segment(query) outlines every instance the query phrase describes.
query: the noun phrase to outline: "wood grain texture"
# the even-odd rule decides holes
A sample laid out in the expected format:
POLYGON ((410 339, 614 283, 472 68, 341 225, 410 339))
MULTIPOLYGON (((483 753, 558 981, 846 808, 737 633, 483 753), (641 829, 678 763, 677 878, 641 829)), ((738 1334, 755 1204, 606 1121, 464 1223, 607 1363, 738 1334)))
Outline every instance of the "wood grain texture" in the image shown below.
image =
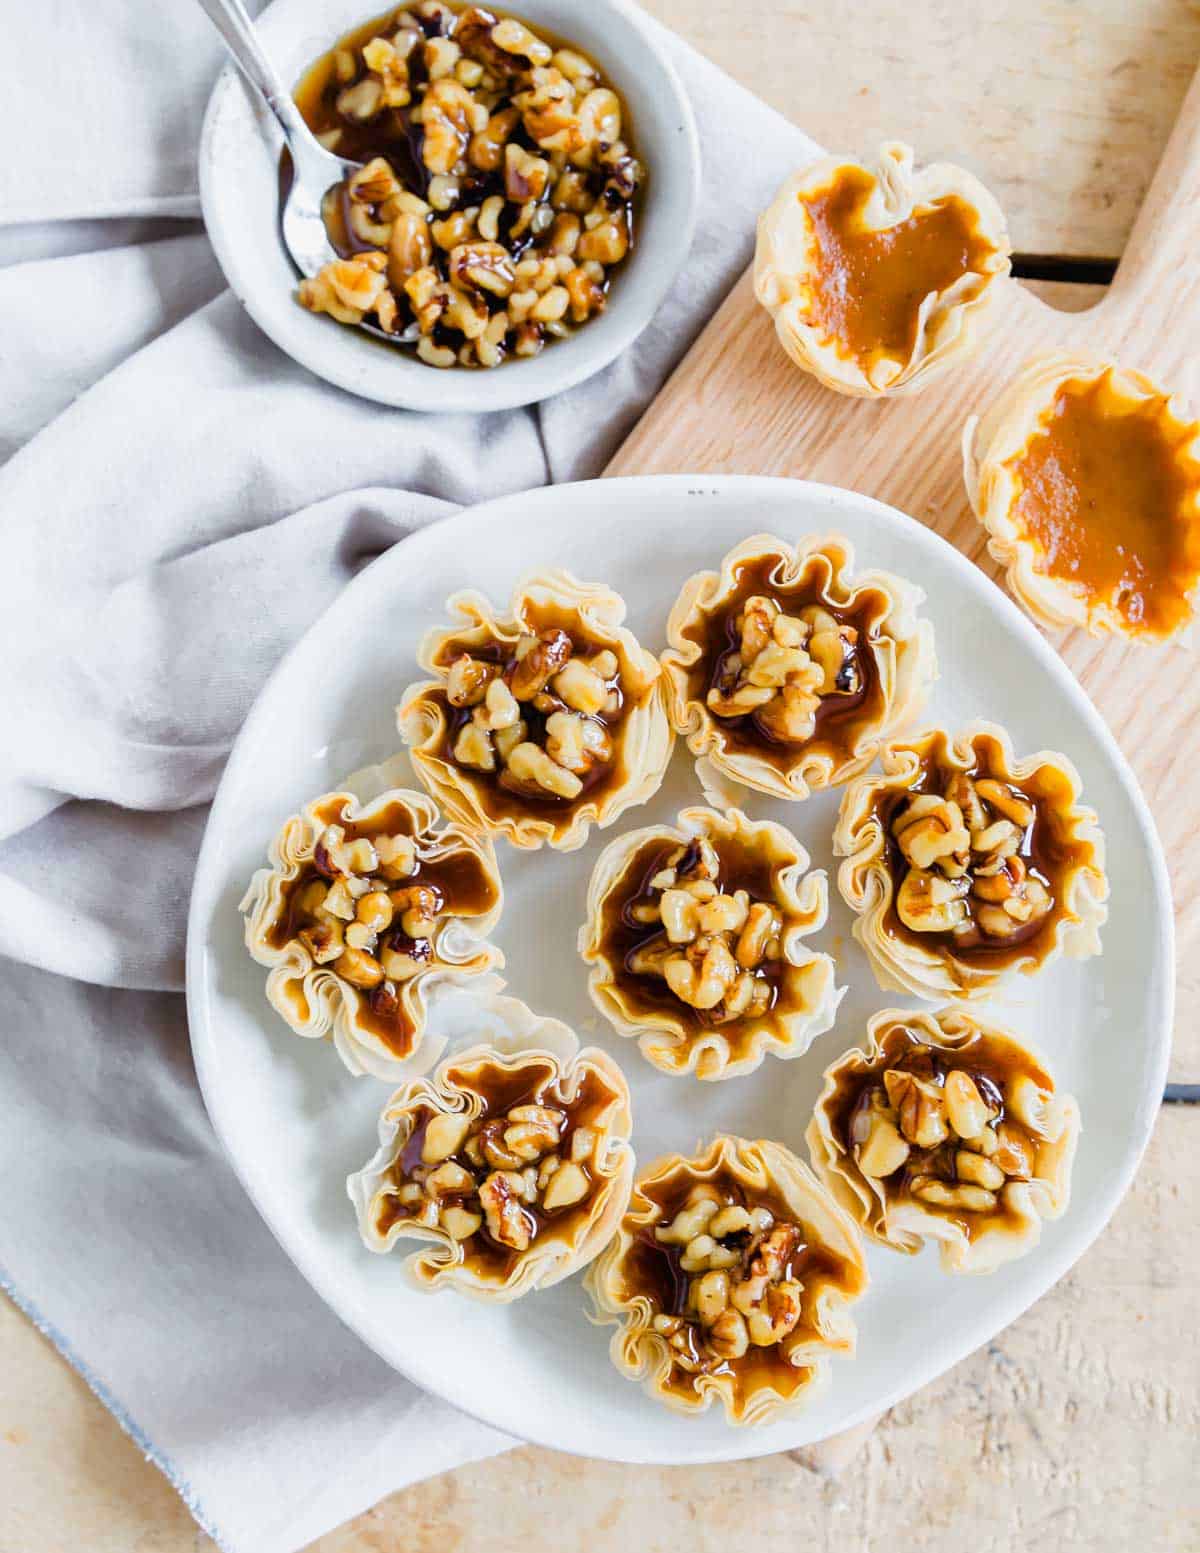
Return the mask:
MULTIPOLYGON (((1010 283, 988 337, 970 362, 911 397, 879 402, 836 395, 796 369, 777 344, 771 320, 755 301, 749 274, 743 277, 610 465, 608 474, 715 472, 790 476, 850 487, 888 502, 935 529, 994 577, 1001 573, 986 553, 985 534, 971 513, 962 478, 960 443, 965 418, 982 411, 1032 354, 1064 346, 1110 355, 1199 401, 1200 269, 1194 258, 1200 238, 1200 74, 1192 85, 1112 287, 1087 312, 1062 312, 1020 284, 1010 283)), ((1200 676, 1193 651, 1100 641, 1075 630, 1056 637, 1057 647, 1105 718, 1143 785, 1171 865, 1179 935, 1179 1000, 1173 1073, 1183 1078, 1200 1073, 1200 880, 1193 853, 1200 830, 1200 676)))
POLYGON ((1200 9, 1190 0, 918 0, 857 0, 851 5, 832 0, 643 0, 648 9, 832 151, 871 152, 883 138, 911 140, 923 161, 945 156, 965 163, 993 189, 1008 214, 1017 251, 1111 257, 1120 255, 1186 91, 1200 48, 1200 9))
MULTIPOLYGON (((712 1467, 636 1470, 528 1448, 452 1472, 394 1495, 311 1546, 309 1553, 799 1553, 951 1553, 1004 1553, 1042 1546, 1064 1553, 1194 1553, 1200 1545, 1200 1486, 1195 1475, 1200 1334, 1194 1315, 1197 1243, 1180 1229, 1200 1193, 1200 1153, 1192 1146, 1198 1117, 1177 1108, 1164 1111, 1137 1182, 1103 1237, 1061 1283, 993 1342, 886 1416, 872 1438, 832 1477, 816 1475, 785 1455, 712 1467)), ((163 1480, 37 1333, 0 1298, 0 1336, 6 1361, 0 1395, 0 1550, 17 1553, 216 1553, 163 1480)))

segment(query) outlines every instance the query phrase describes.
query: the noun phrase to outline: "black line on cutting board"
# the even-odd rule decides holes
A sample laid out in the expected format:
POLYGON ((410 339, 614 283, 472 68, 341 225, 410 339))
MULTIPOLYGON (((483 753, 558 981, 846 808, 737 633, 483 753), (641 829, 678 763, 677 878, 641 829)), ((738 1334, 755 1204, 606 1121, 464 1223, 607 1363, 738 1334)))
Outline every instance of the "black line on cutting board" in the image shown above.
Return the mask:
POLYGON ((1200 1084, 1168 1084, 1165 1089, 1163 1099, 1166 1104, 1200 1104, 1200 1084))
POLYGON ((1012 271, 1015 277, 1024 279, 1106 285, 1112 281, 1119 261, 1115 258, 1086 258, 1062 255, 1017 253, 1012 256, 1012 271))

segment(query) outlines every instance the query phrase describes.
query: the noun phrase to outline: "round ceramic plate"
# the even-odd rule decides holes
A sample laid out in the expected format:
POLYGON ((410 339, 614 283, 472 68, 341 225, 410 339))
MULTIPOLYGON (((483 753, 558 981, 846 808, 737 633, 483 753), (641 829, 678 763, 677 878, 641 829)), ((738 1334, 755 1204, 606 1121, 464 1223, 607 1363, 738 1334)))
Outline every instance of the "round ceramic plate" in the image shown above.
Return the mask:
MULTIPOLYGON (((280 665, 243 728, 214 803, 195 881, 188 946, 189 1011, 196 1063, 211 1117, 258 1209, 311 1284, 384 1361, 488 1423, 539 1443, 590 1456, 664 1464, 735 1458, 789 1449, 846 1428, 911 1393, 998 1332, 1062 1276, 1101 1230, 1129 1184, 1156 1115, 1168 1055, 1173 983, 1172 917, 1165 866, 1146 806, 1109 732, 1050 646, 986 577, 941 539, 889 507, 849 491, 783 480, 707 476, 601 481, 510 496, 439 522, 400 543, 358 577, 280 665), (1083 1110, 1071 1206, 1032 1253, 988 1278, 944 1277, 932 1247, 914 1259, 870 1247, 871 1290, 856 1307, 858 1357, 834 1362, 832 1384, 809 1411, 759 1429, 730 1429, 718 1409, 693 1419, 666 1410, 610 1367, 607 1330, 589 1325, 579 1276, 504 1308, 412 1290, 401 1275, 402 1250, 381 1258, 362 1247, 343 1182, 376 1148, 376 1120, 390 1087, 346 1074, 329 1044, 295 1038, 265 1002, 264 971, 245 954, 237 901, 282 820, 305 800, 397 750, 392 707, 416 674, 415 647, 455 589, 471 584, 502 602, 527 570, 554 565, 612 585, 628 600, 630 625, 649 648, 661 649, 667 612, 683 580, 756 530, 793 537, 836 529, 853 540, 859 565, 887 567, 925 587, 943 674, 926 714, 955 726, 981 714, 1007 725, 1021 754, 1052 746, 1075 761, 1107 834, 1112 896, 1102 959, 1057 963, 989 1008, 1044 1049, 1083 1110)), ((569 855, 499 848, 508 902, 496 938, 506 952, 508 990, 612 1052, 631 1079, 638 1160, 692 1147, 718 1130, 780 1140, 799 1152, 823 1068, 859 1037, 871 1012, 901 1001, 877 989, 833 884, 829 925, 812 943, 835 953, 848 990, 835 1027, 798 1060, 767 1058, 753 1075, 712 1084, 661 1075, 595 1014, 575 946, 591 864, 612 832, 593 833, 589 846, 569 855)), ((789 805, 752 798, 750 809, 791 826, 820 867, 830 868, 836 793, 789 805)), ((657 798, 617 823, 632 827, 665 820, 700 795, 691 760, 680 744, 657 798)), ((470 1005, 458 994, 442 1012, 454 1030, 470 1028, 470 1005)))

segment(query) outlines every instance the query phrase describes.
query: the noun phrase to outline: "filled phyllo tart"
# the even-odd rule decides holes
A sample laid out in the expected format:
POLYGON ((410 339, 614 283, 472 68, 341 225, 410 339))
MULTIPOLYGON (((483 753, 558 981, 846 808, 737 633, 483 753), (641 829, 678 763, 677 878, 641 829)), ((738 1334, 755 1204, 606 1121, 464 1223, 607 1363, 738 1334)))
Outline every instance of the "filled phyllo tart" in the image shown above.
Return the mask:
POLYGON ((874 397, 917 390, 970 354, 1010 272, 1010 245, 1004 217, 994 198, 976 178, 957 166, 938 163, 914 171, 913 152, 906 144, 884 143, 875 164, 825 156, 789 178, 759 222, 755 264, 755 295, 772 316, 779 340, 793 361, 828 387, 848 395, 874 397))
POLYGON ((389 1078, 427 1070, 437 1058, 445 1040, 424 1039, 428 996, 441 984, 477 978, 503 964, 503 954, 485 939, 502 914, 502 885, 491 841, 454 824, 441 825, 436 807, 425 793, 392 788, 364 806, 347 791, 325 794, 288 819, 270 846, 270 867, 257 871, 241 904, 247 946, 256 961, 269 967, 266 996, 294 1032, 307 1037, 330 1037, 349 1070, 389 1078))
POLYGON ((938 1013, 886 1010, 869 1021, 866 1048, 849 1050, 830 1067, 808 1131, 808 1146, 818 1173, 839 1201, 871 1237, 897 1250, 914 1254, 927 1239, 940 1242, 943 1267, 950 1272, 985 1273, 1031 1249, 1040 1238, 1042 1221, 1059 1217, 1068 1205, 1072 1164, 1080 1127, 1076 1101, 1060 1092, 1044 1060, 1012 1034, 977 1021, 966 1009, 945 1009, 938 1013))
POLYGON ((981 420, 971 419, 964 434, 965 477, 972 506, 989 536, 989 551, 1006 569, 1008 587, 1032 618, 1046 628, 1081 626, 1093 634, 1116 634, 1132 640, 1160 641, 1179 636, 1192 622, 1200 576, 1200 424, 1143 374, 1083 356, 1061 352, 1032 360, 981 420))
POLYGON ((857 1332, 848 1306, 866 1290, 867 1273, 860 1239, 853 1223, 804 1164, 780 1144, 722 1136, 694 1160, 671 1154, 639 1177, 618 1232, 590 1269, 586 1281, 601 1324, 616 1324, 609 1351, 616 1367, 669 1407, 688 1413, 702 1412, 719 1398, 732 1425, 758 1424, 805 1405, 827 1378, 829 1356, 853 1354, 857 1332))
POLYGON ((861 776, 844 794, 833 839, 835 853, 845 859, 837 875, 840 893, 857 914, 853 932, 868 956, 880 987, 934 999, 986 996, 1009 971, 1032 974, 1061 954, 1081 959, 1101 953, 1099 930, 1107 915, 1104 839, 1093 810, 1080 803, 1081 779, 1067 757, 1047 750, 1017 761, 1005 731, 980 721, 953 738, 941 728, 883 746, 880 775, 861 776))
POLYGON ((591 825, 607 826, 629 807, 647 800, 660 784, 672 746, 658 663, 622 625, 626 605, 606 586, 583 584, 561 570, 535 574, 517 588, 507 614, 498 614, 483 596, 469 591, 454 595, 447 604, 457 623, 431 632, 419 651, 420 666, 435 678, 409 687, 398 710, 398 722, 421 780, 455 820, 531 849, 547 844, 564 851, 582 846, 591 825))
POLYGON ((769 535, 755 535, 726 554, 717 572, 697 572, 684 586, 669 616, 664 664, 673 727, 685 736, 708 800, 725 808, 738 784, 784 799, 803 799, 813 790, 844 782, 871 763, 882 738, 904 725, 923 703, 936 673, 932 626, 917 613, 925 595, 914 585, 879 569, 852 576, 853 549, 845 538, 809 536, 793 544, 769 535))
POLYGON ((678 827, 659 825, 627 833, 610 843, 596 862, 589 887, 587 920, 580 934, 580 952, 591 967, 588 992, 618 1033, 637 1038, 643 1055, 662 1071, 717 1080, 753 1071, 766 1053, 795 1058, 832 1025, 843 991, 835 985, 835 961, 803 942, 827 921, 827 883, 824 871, 808 872, 810 858, 796 838, 775 822, 750 820, 741 812, 694 808, 680 813, 678 827))
POLYGON ((417 1285, 428 1290, 447 1288, 504 1303, 564 1279, 593 1258, 612 1235, 628 1201, 635 1161, 629 1141, 632 1123, 628 1086, 617 1064, 597 1047, 579 1049, 574 1035, 557 1020, 539 1018, 510 998, 493 1001, 517 1009, 518 1046, 479 1045, 445 1059, 432 1076, 408 1082, 387 1104, 379 1123, 380 1147, 371 1161, 347 1182, 365 1245, 375 1252, 388 1252, 402 1239, 428 1243, 406 1259, 405 1270, 417 1285))

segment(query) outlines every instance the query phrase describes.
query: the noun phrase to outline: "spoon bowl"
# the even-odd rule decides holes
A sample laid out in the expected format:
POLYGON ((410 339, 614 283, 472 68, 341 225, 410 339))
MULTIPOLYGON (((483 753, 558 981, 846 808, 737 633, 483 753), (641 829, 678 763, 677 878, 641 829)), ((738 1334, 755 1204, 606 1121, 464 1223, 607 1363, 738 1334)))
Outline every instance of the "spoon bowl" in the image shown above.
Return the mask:
MULTIPOLYGON (((291 179, 280 213, 280 229, 284 245, 299 273, 310 279, 326 264, 339 257, 330 240, 322 213, 322 202, 327 191, 357 171, 362 164, 339 157, 322 146, 310 131, 287 88, 283 84, 263 48, 241 0, 197 0, 216 27, 236 64, 259 94, 281 128, 291 160, 291 179)), ((382 335, 383 331, 371 327, 370 332, 382 335)))

